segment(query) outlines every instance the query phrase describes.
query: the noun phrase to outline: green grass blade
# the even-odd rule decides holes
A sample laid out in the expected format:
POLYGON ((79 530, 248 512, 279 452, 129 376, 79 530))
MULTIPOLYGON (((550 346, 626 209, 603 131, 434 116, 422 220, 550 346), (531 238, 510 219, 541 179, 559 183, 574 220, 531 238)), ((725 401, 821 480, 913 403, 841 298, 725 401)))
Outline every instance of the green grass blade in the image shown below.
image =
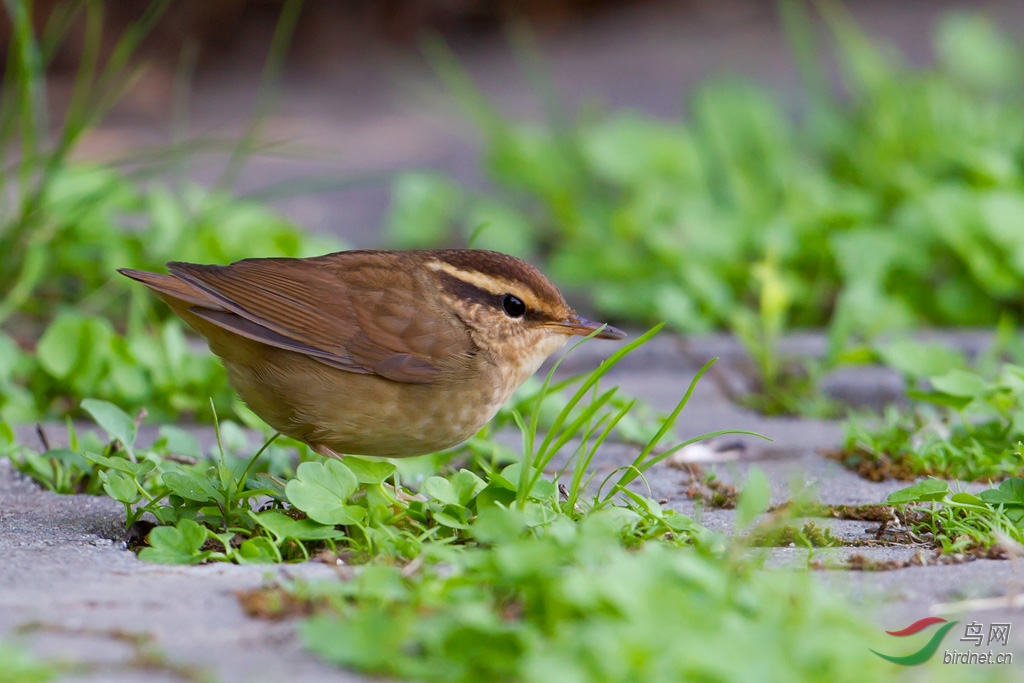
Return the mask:
POLYGON ((530 489, 534 486, 550 463, 554 456, 567 442, 578 435, 583 425, 587 423, 612 397, 616 392, 618 388, 612 388, 596 399, 584 409, 582 413, 564 428, 556 440, 546 447, 542 447, 535 455, 531 468, 532 475, 529 482, 530 489))
POLYGON ((216 184, 219 189, 233 188, 245 162, 259 138, 266 118, 277 94, 277 88, 284 62, 289 49, 303 4, 301 0, 286 0, 282 8, 271 42, 256 98, 255 107, 245 134, 239 141, 216 184))
POLYGON ((659 442, 672 427, 683 409, 687 404, 700 379, 718 359, 713 357, 700 369, 691 382, 686 392, 672 412, 666 419, 659 430, 649 441, 630 465, 620 479, 612 488, 608 495, 602 502, 606 502, 617 493, 621 491, 638 476, 655 464, 662 461, 673 453, 690 444, 713 437, 726 434, 746 434, 768 439, 759 434, 743 430, 723 430, 699 436, 686 441, 653 457, 649 457, 659 442))
POLYGON ((557 417, 548 432, 540 448, 541 452, 546 451, 550 446, 551 441, 557 433, 574 408, 597 382, 611 369, 627 355, 647 342, 662 329, 665 323, 659 323, 635 340, 618 350, 589 375, 557 417))
POLYGON ((638 400, 634 398, 621 408, 607 423, 595 441, 577 461, 570 484, 568 497, 570 510, 574 508, 582 489, 584 476, 590 470, 590 466, 597 451, 603 444, 621 420, 631 411, 638 400))
POLYGON ((421 48, 425 58, 459 106, 459 110, 465 114, 484 134, 489 140, 497 140, 511 135, 511 127, 476 84, 472 77, 445 42, 437 36, 429 36, 421 42, 421 48))

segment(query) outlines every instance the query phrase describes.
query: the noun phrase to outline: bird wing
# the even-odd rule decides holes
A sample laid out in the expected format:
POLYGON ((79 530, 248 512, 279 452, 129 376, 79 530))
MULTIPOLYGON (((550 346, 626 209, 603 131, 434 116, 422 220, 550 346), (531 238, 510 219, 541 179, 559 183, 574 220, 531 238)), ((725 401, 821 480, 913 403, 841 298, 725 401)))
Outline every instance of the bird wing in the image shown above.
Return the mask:
POLYGON ((453 317, 440 314, 424 303, 423 285, 411 270, 398 268, 393 261, 364 252, 359 258, 346 258, 344 253, 300 261, 293 259, 248 259, 226 266, 207 266, 176 262, 167 264, 172 275, 199 289, 218 305, 192 306, 190 312, 214 324, 256 341, 306 355, 332 367, 363 374, 376 374, 399 382, 422 383, 433 381, 442 367, 472 355, 475 347, 467 331, 453 317))

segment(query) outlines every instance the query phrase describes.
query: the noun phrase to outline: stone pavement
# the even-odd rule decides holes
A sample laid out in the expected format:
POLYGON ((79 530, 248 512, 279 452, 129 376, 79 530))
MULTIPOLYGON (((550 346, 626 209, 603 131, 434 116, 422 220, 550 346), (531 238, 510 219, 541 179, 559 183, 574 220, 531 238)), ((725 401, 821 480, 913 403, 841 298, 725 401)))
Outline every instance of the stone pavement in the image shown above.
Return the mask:
MULTIPOLYGON (((68 680, 117 681, 180 680, 183 673, 204 674, 217 681, 357 681, 366 679, 322 665, 298 645, 290 623, 271 623, 246 618, 232 592, 256 586, 276 576, 330 576, 333 570, 319 563, 272 568, 223 565, 180 567, 152 565, 139 560, 121 543, 123 515, 120 505, 108 499, 50 495, 16 474, 6 462, 0 464, 0 640, 23 643, 41 656, 79 664, 81 675, 68 675, 68 680), (126 642, 131 634, 151 639, 150 649, 163 655, 154 668, 142 670, 131 662, 140 653, 126 642)), ((907 485, 903 482, 868 483, 817 453, 817 448, 835 445, 842 435, 836 422, 767 418, 742 410, 723 398, 714 381, 700 382, 677 427, 683 438, 717 429, 751 429, 774 439, 770 443, 743 436, 746 449, 737 460, 716 464, 713 469, 726 481, 742 482, 753 464, 765 471, 773 486, 773 503, 788 501, 794 490, 810 486, 819 501, 835 504, 882 503, 889 492, 907 485)), ((1024 593, 1022 561, 979 560, 957 565, 915 566, 889 571, 862 572, 831 570, 814 574, 845 594, 882 628, 893 630, 935 612, 954 619, 1012 623, 1010 651, 1024 659, 1024 609, 1012 610, 991 601, 959 607, 950 603, 1024 593)), ((726 352, 722 364, 735 366, 735 345, 722 337, 689 343, 685 354, 678 340, 663 334, 611 372, 606 383, 648 400, 657 410, 669 411, 687 387, 697 368, 694 346, 718 347, 726 352)), ((685 494, 689 476, 681 470, 659 465, 648 476, 653 496, 721 531, 732 530, 733 512, 726 510, 697 511, 685 494)), ((816 551, 814 559, 835 563, 855 553, 877 561, 910 559, 919 549, 903 547, 842 547, 816 551)), ((836 536, 851 541, 870 539, 877 523, 817 519, 816 524, 830 527, 836 536)), ((809 560, 806 548, 764 548, 770 567, 804 567, 809 560)), ((610 343, 588 342, 567 363, 572 370, 591 366, 615 347, 610 343)), ((612 443, 599 454, 594 466, 604 471, 632 460, 636 448, 612 443)), ((34 439, 32 428, 21 429, 24 440, 34 439)), ((209 430, 200 430, 208 444, 211 440, 209 430)))
POLYGON ((72 663, 83 675, 68 675, 67 681, 180 681, 186 669, 215 681, 357 681, 363 678, 330 668, 303 652, 293 637, 291 625, 249 620, 242 611, 232 591, 255 587, 274 575, 313 576, 332 574, 329 566, 317 564, 273 568, 227 565, 180 567, 143 563, 123 544, 123 508, 111 499, 86 496, 59 496, 43 491, 11 470, 6 460, 0 464, 0 641, 26 645, 41 659, 72 663), (150 649, 162 654, 167 666, 137 667, 131 662, 140 653, 125 641, 135 636, 151 639, 150 649), (27 626, 28 633, 13 635, 27 626))

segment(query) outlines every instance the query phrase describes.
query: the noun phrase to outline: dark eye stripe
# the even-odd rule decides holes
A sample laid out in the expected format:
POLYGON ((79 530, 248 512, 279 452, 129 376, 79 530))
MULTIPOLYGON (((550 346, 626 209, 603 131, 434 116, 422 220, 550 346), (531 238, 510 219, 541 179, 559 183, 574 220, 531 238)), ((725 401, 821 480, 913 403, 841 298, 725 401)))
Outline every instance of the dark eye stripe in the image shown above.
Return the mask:
POLYGON ((537 309, 526 305, 522 298, 507 292, 495 294, 449 273, 438 271, 438 275, 443 289, 449 294, 462 300, 490 307, 504 313, 509 317, 517 319, 525 318, 536 322, 546 320, 547 316, 537 309))
POLYGON ((444 290, 457 298, 492 307, 500 310, 502 305, 502 295, 494 294, 450 274, 438 272, 444 290))

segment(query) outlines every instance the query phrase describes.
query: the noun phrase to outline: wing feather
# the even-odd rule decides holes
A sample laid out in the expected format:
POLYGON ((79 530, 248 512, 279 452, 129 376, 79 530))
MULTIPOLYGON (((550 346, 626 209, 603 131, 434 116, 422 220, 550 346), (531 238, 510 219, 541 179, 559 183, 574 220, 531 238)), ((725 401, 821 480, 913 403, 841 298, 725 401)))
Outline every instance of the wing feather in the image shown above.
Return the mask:
POLYGON ((343 252, 313 259, 248 259, 226 266, 205 266, 176 262, 167 264, 172 275, 198 290, 213 304, 189 309, 192 313, 214 324, 255 341, 304 354, 330 366, 354 372, 376 374, 399 382, 422 383, 433 381, 441 368, 471 356, 477 350, 464 326, 453 317, 426 305, 425 285, 411 268, 396 269, 392 260, 361 251, 359 258, 350 258, 343 252))

